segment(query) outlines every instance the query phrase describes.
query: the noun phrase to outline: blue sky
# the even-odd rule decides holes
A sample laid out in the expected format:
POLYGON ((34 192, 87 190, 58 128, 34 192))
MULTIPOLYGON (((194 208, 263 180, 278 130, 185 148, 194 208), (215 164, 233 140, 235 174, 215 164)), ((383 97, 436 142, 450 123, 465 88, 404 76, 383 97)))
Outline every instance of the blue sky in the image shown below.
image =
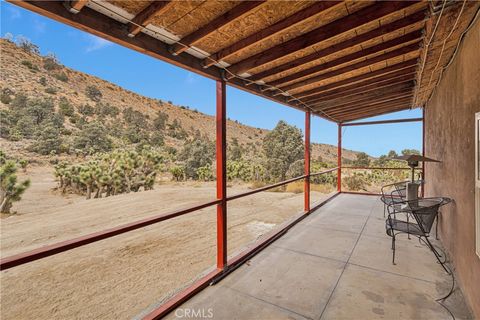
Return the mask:
MULTIPOLYGON (((215 109, 215 83, 211 80, 115 44, 2 1, 1 2, 1 34, 10 33, 14 36, 23 35, 39 46, 42 54, 53 52, 65 66, 94 75, 130 90, 146 96, 174 102, 179 105, 186 105, 213 116, 215 109)), ((421 150, 421 139, 422 131, 420 123, 407 123, 372 126, 352 127, 344 129, 343 147, 366 152, 374 156, 384 154, 393 149, 399 151, 406 148, 413 148, 421 150)), ((304 129, 304 113, 228 86, 227 95, 227 117, 255 127, 272 129, 280 119, 304 129)), ((333 144, 337 143, 337 124, 315 117, 312 121, 312 141, 333 144)), ((420 110, 414 110, 378 117, 371 119, 390 119, 422 116, 420 110)))

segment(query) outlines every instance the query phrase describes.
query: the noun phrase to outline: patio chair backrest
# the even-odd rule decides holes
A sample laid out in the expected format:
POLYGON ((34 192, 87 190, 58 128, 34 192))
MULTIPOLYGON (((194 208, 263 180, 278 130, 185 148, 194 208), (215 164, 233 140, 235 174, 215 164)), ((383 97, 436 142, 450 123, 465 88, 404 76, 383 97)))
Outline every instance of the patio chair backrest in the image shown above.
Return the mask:
POLYGON ((406 186, 407 182, 404 181, 404 182, 395 183, 394 185, 395 189, 395 193, 400 197, 402 198, 406 198, 406 186))

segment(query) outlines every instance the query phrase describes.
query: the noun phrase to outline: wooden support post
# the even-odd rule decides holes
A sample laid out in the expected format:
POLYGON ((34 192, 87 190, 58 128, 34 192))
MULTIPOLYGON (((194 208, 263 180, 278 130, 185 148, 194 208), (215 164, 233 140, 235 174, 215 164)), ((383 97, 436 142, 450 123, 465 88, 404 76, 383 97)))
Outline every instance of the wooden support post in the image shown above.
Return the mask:
POLYGON ((310 132, 311 112, 306 110, 305 115, 305 153, 304 157, 305 169, 305 173, 306 177, 304 181, 304 211, 308 213, 310 210, 310 162, 311 158, 310 151, 310 132))
POLYGON ((337 175, 337 191, 341 193, 341 183, 342 183, 341 179, 342 169, 341 171, 342 163, 342 124, 338 122, 338 135, 337 154, 337 168, 338 166, 337 175))
POLYGON ((216 84, 216 179, 217 199, 222 201, 217 206, 217 268, 221 269, 225 268, 227 261, 227 207, 226 198, 227 194, 226 189, 226 121, 226 86, 224 81, 217 81, 216 84))

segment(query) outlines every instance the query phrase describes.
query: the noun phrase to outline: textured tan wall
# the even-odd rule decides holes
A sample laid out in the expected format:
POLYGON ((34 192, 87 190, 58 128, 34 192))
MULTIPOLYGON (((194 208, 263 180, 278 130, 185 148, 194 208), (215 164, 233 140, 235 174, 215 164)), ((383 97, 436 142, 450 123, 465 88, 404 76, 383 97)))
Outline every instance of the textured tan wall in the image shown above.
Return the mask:
POLYGON ((447 196, 455 199, 455 204, 443 208, 440 221, 440 238, 453 260, 460 285, 468 302, 474 313, 476 319, 480 319, 480 259, 475 252, 474 172, 475 152, 474 138, 475 128, 474 114, 480 111, 480 19, 475 24, 467 34, 453 62, 445 72, 442 79, 426 109, 426 155, 443 161, 439 164, 426 164, 426 196, 447 196))

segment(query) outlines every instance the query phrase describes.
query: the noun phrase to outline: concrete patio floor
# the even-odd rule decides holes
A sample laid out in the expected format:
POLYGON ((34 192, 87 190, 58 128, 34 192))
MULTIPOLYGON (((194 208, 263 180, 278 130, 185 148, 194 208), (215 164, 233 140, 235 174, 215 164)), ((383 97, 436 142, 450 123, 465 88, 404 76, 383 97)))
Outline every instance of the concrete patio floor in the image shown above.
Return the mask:
MULTIPOLYGON (((383 216, 383 206, 377 197, 341 194, 295 226, 282 237, 220 282, 205 289, 169 315, 168 319, 202 318, 225 319, 404 319, 453 319, 450 315, 435 299, 444 296, 449 290, 452 280, 436 261, 433 254, 415 238, 408 240, 406 236, 400 236, 397 242, 397 265, 391 264, 391 238, 385 234, 385 220, 383 216)), ((446 303, 457 319, 472 319, 459 288, 446 303)))

